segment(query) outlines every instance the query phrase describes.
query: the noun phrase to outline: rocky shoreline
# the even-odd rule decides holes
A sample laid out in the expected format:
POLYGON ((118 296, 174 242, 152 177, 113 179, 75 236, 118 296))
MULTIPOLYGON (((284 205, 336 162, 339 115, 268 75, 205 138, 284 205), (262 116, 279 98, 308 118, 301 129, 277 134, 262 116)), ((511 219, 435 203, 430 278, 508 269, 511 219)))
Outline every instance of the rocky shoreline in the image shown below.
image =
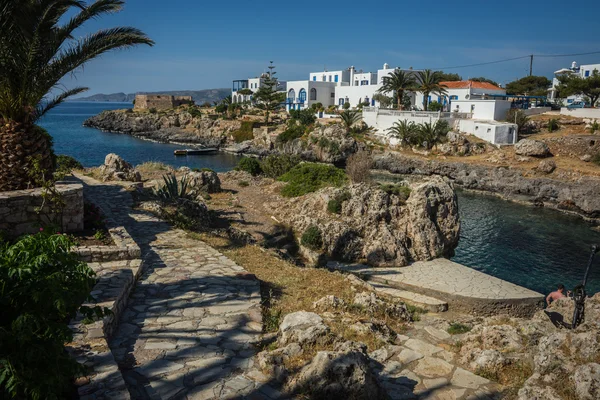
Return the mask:
POLYGON ((589 221, 600 222, 600 180, 585 176, 573 181, 562 181, 541 176, 535 177, 526 177, 521 170, 502 166, 496 167, 463 163, 431 160, 408 156, 397 153, 386 153, 375 157, 374 168, 396 174, 407 175, 438 175, 451 180, 459 187, 469 190, 497 195, 503 199, 530 205, 547 207, 579 216, 589 221))

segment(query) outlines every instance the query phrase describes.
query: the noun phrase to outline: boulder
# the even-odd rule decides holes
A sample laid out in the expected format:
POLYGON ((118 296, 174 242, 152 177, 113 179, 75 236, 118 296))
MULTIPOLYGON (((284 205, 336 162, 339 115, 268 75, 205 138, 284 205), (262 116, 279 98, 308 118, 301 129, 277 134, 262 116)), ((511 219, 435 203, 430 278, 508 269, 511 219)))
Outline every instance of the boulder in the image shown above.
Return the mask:
POLYGON ((221 191, 221 183, 219 178, 216 172, 211 170, 203 170, 198 172, 189 172, 185 175, 187 178, 189 183, 189 187, 199 193, 216 193, 221 191))
POLYGON ((519 155, 527 156, 540 157, 546 157, 550 155, 550 150, 548 146, 543 142, 535 140, 529 139, 521 139, 515 146, 515 153, 519 155))
POLYGON ((369 368, 369 359, 364 350, 364 346, 346 342, 338 347, 335 351, 324 351, 318 352, 311 362, 303 368, 291 384, 292 391, 296 393, 310 393, 312 399, 388 399, 386 393, 379 384, 376 378, 369 368))
POLYGON ((405 304, 401 303, 394 304, 386 302, 377 297, 375 293, 371 292, 363 292, 356 295, 353 301, 354 305, 361 307, 371 314, 379 312, 382 312, 389 316, 407 321, 411 321, 411 316, 405 304))
POLYGON ((141 181, 141 175, 134 167, 118 155, 110 152, 105 158, 105 163, 99 168, 103 181, 109 181, 113 180, 137 182, 141 181))
POLYGON ((574 385, 579 400, 592 400, 600 398, 600 364, 596 363, 588 363, 577 368, 571 378, 574 385))
POLYGON ((538 170, 547 174, 549 174, 553 172, 556 168, 556 163, 552 160, 542 160, 538 165, 537 170, 538 170))
POLYGON ((525 386, 519 390, 518 395, 518 400, 563 400, 554 389, 548 386, 543 387, 537 386, 525 386))
POLYGON ((313 303, 313 308, 320 310, 334 309, 345 308, 346 304, 343 299, 341 299, 333 295, 329 295, 324 297, 313 303))
POLYGON ((588 154, 586 154, 582 156, 581 155, 580 160, 586 162, 590 162, 592 159, 592 155, 588 154))
POLYGON ((378 266, 404 266, 415 260, 429 260, 451 253, 458 243, 460 226, 456 196, 451 186, 438 177, 434 177, 427 181, 411 185, 408 199, 402 196, 387 193, 378 186, 364 183, 353 184, 344 188, 328 188, 296 198, 270 204, 277 219, 290 225, 299 236, 311 225, 317 226, 321 231, 323 244, 321 251, 325 259, 347 262, 366 260, 369 265, 378 266), (328 211, 328 201, 345 196, 340 214, 333 214, 328 211))
POLYGON ((284 346, 290 343, 297 343, 303 346, 327 341, 327 337, 329 333, 329 328, 323 323, 323 319, 318 315, 311 312, 300 311, 292 313, 286 315, 280 325, 278 335, 279 337, 278 342, 280 346, 284 346))
POLYGON ((509 325, 492 325, 490 326, 485 326, 481 333, 482 346, 486 349, 495 349, 504 352, 508 352, 520 350, 523 346, 522 340, 518 333, 517 329, 513 326, 509 325))

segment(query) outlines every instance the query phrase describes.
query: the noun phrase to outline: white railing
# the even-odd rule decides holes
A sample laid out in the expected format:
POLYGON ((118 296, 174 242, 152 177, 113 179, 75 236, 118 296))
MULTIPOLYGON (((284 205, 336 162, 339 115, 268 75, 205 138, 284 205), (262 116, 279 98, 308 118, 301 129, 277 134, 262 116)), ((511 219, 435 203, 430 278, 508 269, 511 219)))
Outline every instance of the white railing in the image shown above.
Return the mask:
POLYGON ((472 113, 449 112, 429 111, 404 111, 388 109, 383 109, 375 107, 363 107, 363 113, 376 113, 379 115, 384 115, 402 117, 408 118, 409 117, 441 118, 448 119, 472 119, 472 113))

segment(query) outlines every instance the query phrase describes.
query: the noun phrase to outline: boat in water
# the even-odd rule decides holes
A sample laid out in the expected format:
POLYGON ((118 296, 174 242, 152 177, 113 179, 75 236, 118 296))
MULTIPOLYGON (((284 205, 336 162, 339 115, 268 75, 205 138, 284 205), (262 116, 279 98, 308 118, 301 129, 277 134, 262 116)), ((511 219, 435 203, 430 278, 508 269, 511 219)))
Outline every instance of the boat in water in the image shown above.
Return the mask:
POLYGON ((199 149, 178 149, 174 151, 174 155, 178 156, 189 155, 198 155, 208 153, 215 152, 219 149, 215 148, 201 148, 199 149))

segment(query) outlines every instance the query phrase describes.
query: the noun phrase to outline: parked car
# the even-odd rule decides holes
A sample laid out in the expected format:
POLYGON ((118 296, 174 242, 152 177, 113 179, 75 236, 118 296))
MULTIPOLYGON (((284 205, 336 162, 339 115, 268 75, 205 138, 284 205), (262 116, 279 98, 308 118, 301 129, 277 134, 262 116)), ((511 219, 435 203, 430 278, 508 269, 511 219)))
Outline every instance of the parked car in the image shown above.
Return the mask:
POLYGON ((574 102, 568 105, 567 108, 568 109, 587 108, 590 106, 588 104, 584 102, 578 101, 579 102, 574 102))
POLYGON ((548 107, 552 109, 550 110, 560 110, 561 106, 555 103, 547 102, 539 102, 534 106, 537 107, 548 107))

